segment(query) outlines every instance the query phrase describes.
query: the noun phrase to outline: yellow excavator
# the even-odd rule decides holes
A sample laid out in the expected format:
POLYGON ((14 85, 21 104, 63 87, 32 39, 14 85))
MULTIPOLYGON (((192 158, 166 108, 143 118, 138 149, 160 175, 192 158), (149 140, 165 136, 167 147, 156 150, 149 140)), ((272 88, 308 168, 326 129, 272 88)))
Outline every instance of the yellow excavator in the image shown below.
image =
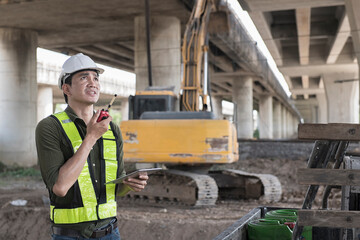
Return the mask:
POLYGON ((199 206, 206 205, 214 205, 219 198, 255 198, 265 194, 271 200, 279 200, 281 193, 281 187, 276 177, 258 174, 252 174, 232 169, 226 169, 215 171, 208 171, 215 164, 226 164, 238 161, 238 148, 236 128, 229 120, 217 120, 212 112, 208 112, 209 92, 208 71, 207 63, 208 40, 207 27, 211 11, 216 8, 214 0, 197 0, 186 28, 182 44, 183 75, 180 100, 174 93, 172 88, 159 86, 151 87, 144 91, 139 91, 129 98, 129 120, 121 122, 121 127, 124 143, 124 161, 130 163, 152 163, 163 166, 167 170, 151 175, 145 190, 139 193, 133 193, 128 196, 156 202, 167 202, 199 206), (180 102, 180 111, 176 111, 175 102, 180 102))

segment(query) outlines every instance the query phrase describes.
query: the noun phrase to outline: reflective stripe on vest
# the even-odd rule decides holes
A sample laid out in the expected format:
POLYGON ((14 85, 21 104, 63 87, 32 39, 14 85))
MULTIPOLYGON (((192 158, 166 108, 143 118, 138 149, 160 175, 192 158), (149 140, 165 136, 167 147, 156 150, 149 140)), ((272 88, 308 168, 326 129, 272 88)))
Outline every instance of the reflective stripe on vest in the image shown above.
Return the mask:
MULTIPOLYGON (((106 184, 106 202, 98 204, 98 203, 91 177, 89 168, 87 160, 77 180, 79 186, 83 207, 73 208, 59 208, 55 206, 50 206, 50 219, 56 224, 70 224, 91 221, 108 218, 116 216, 117 208, 115 196, 115 184, 106 184)), ((103 140, 102 149, 102 157, 105 161, 105 182, 106 182, 116 179, 117 175, 118 162, 117 161, 117 149, 115 137, 109 124, 109 130, 102 136, 103 140)), ((82 142, 82 139, 75 125, 64 111, 53 115, 59 120, 59 121, 72 145, 74 153, 78 150, 82 142)))

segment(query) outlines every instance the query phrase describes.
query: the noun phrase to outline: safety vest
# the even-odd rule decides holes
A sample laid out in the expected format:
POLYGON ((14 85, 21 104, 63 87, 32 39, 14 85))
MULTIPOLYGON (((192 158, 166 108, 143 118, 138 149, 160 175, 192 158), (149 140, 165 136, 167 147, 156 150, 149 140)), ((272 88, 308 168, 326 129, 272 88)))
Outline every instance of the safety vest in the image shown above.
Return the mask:
MULTIPOLYGON (((116 198, 116 184, 104 184, 117 178, 118 168, 118 161, 117 157, 118 153, 117 144, 117 140, 109 124, 109 129, 100 139, 100 145, 101 161, 100 168, 101 172, 100 191, 96 188, 93 170, 90 166, 90 154, 77 180, 74 185, 74 199, 70 206, 58 206, 54 203, 51 203, 50 210, 50 219, 56 224, 71 224, 92 221, 114 217, 116 216, 117 209, 116 198)), ((78 130, 75 124, 65 112, 55 114, 51 116, 56 119, 57 119, 69 141, 69 146, 71 143, 74 155, 82 143, 82 139, 78 130)))

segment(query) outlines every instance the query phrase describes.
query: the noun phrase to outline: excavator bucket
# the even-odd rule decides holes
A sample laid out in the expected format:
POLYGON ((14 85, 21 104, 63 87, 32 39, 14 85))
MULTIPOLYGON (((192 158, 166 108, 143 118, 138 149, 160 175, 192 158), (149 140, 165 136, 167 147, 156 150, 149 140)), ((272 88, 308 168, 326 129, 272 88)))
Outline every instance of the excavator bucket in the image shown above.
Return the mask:
POLYGON ((210 15, 208 26, 208 30, 209 34, 228 34, 230 30, 229 17, 229 15, 227 11, 217 11, 215 12, 211 12, 210 15))

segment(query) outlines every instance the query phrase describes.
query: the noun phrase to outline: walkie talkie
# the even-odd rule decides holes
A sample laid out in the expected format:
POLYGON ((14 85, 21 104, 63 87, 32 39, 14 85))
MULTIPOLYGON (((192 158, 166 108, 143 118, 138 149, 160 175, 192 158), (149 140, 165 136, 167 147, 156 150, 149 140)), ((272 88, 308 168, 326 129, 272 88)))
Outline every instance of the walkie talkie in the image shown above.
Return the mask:
POLYGON ((109 116, 109 112, 108 112, 112 105, 115 100, 115 99, 117 96, 117 94, 114 94, 114 96, 108 106, 106 110, 102 109, 99 116, 97 120, 97 122, 99 122, 103 120, 108 118, 109 116))

